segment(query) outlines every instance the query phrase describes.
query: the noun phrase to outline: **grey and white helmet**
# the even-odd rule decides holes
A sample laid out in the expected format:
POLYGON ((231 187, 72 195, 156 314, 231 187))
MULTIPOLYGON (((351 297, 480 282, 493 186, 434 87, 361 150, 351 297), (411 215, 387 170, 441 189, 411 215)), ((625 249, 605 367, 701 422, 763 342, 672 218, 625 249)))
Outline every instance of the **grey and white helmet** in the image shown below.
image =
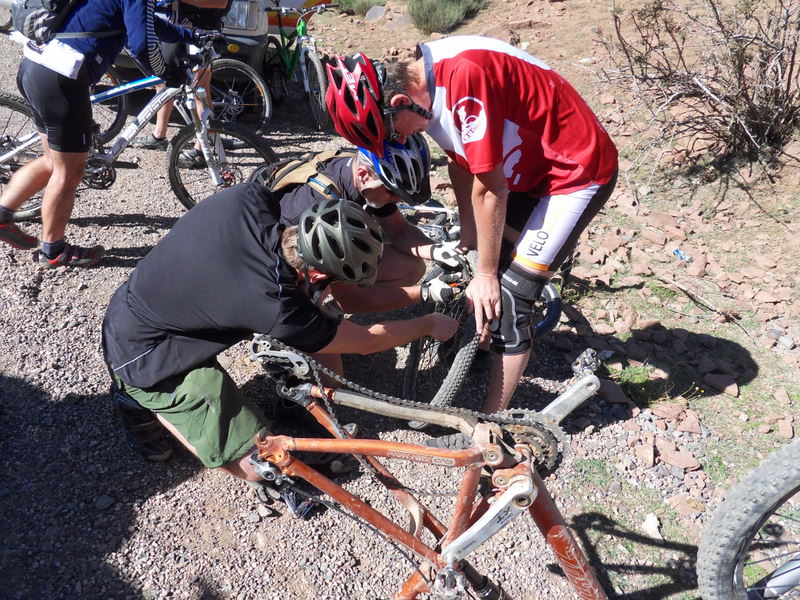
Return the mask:
POLYGON ((417 204, 427 201, 431 197, 430 178, 430 153, 428 145, 421 133, 409 135, 405 144, 401 144, 396 141, 384 141, 384 155, 382 159, 366 148, 359 148, 359 152, 369 160, 381 181, 391 193, 400 196, 406 203, 417 204))
POLYGON ((299 217, 297 233, 298 239, 298 249, 304 261, 310 266, 338 280, 366 285, 371 285, 375 282, 383 250, 383 239, 380 227, 375 218, 368 214, 363 208, 348 200, 325 200, 304 210, 299 217))

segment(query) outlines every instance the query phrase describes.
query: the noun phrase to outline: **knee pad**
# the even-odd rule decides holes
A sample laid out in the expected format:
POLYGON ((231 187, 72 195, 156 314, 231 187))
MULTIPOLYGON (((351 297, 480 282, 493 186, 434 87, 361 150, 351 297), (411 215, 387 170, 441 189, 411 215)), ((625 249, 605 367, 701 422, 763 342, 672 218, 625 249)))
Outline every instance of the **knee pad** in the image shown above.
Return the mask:
POLYGON ((520 354, 530 349, 532 342, 531 318, 534 304, 540 297, 543 289, 547 282, 546 278, 539 277, 532 274, 512 263, 501 275, 501 317, 491 325, 492 349, 499 354, 520 354))

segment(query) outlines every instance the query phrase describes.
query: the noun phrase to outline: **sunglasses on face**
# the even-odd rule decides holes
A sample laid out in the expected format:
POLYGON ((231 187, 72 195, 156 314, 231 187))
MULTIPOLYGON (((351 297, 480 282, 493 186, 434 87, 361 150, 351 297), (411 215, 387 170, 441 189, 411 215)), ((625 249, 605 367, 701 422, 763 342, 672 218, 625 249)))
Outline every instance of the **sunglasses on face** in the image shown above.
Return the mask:
POLYGON ((429 111, 413 101, 408 96, 404 96, 409 99, 409 104, 405 104, 393 107, 385 107, 382 112, 386 118, 386 125, 389 132, 389 141, 396 141, 401 135, 395 131, 394 123, 394 115, 403 111, 409 110, 429 121, 433 119, 433 114, 429 111))

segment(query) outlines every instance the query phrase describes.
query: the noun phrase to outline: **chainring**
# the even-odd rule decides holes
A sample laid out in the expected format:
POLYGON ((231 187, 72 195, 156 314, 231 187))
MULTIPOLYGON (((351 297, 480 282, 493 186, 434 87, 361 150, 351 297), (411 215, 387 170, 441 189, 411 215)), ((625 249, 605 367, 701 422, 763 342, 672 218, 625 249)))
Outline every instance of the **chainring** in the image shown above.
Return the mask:
POLYGON ((116 179, 116 171, 112 165, 101 157, 90 157, 86 162, 83 178, 83 182, 90 188, 95 189, 108 189, 113 185, 116 179))

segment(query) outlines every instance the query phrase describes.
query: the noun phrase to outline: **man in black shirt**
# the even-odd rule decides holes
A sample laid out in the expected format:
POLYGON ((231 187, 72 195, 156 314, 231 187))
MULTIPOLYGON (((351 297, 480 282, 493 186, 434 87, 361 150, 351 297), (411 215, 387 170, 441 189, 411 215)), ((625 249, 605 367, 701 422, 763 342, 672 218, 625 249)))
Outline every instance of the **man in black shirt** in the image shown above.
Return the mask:
POLYGON ((301 350, 335 358, 339 353, 372 353, 403 345, 426 334, 442 341, 454 335, 458 323, 438 313, 413 319, 362 326, 328 316, 311 299, 324 296, 323 289, 334 280, 373 284, 383 248, 379 228, 372 217, 351 202, 323 202, 307 209, 300 217, 301 228, 286 228, 280 221, 280 205, 272 194, 256 183, 237 185, 208 198, 187 213, 141 262, 112 298, 103 323, 103 349, 115 387, 115 400, 131 446, 151 460, 164 460, 171 453, 160 437, 160 421, 209 468, 220 468, 245 480, 260 481, 248 461, 254 437, 269 425, 261 412, 246 399, 216 359, 216 355, 254 333, 265 333, 301 350), (328 248, 344 247, 345 258, 335 257, 328 248))

